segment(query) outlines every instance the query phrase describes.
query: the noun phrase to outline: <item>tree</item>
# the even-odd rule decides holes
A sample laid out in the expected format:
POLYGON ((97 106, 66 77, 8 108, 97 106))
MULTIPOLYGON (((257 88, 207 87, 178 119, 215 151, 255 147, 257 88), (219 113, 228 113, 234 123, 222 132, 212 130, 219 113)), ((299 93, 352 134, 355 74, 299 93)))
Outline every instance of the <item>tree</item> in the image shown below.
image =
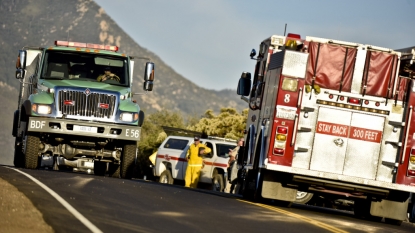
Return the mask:
POLYGON ((140 141, 138 143, 138 147, 137 164, 136 168, 139 177, 145 174, 143 173, 152 173, 148 171, 151 163, 148 158, 153 152, 155 152, 160 145, 167 136, 163 130, 161 126, 166 126, 180 128, 186 128, 181 114, 177 112, 171 112, 167 110, 161 110, 150 115, 146 118, 142 126, 141 131, 140 141))
POLYGON ((210 136, 215 136, 219 137, 235 139, 236 140, 244 135, 243 132, 245 129, 247 118, 248 113, 248 109, 242 111, 241 115, 233 108, 221 108, 220 112, 216 117, 212 110, 207 110, 204 115, 199 121, 199 122, 191 126, 187 126, 189 130, 197 131, 201 132, 210 136))

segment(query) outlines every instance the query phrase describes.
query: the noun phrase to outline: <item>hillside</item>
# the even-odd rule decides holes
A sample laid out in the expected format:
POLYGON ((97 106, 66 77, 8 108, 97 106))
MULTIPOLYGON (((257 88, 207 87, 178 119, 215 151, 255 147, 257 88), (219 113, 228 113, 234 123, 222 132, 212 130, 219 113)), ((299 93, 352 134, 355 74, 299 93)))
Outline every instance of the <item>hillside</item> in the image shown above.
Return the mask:
MULTIPOLYGON (((199 116, 208 109, 212 109, 217 113, 221 107, 232 107, 240 111, 247 106, 236 94, 236 90, 226 90, 218 91, 210 90, 199 87, 190 81, 192 77, 184 77, 180 75, 167 65, 168 61, 164 61, 158 56, 137 43, 128 35, 92 0, 68 0, 64 1, 44 0, 14 0, 14 1, 0 1, 0 43, 1 47, 0 60, 0 92, 3 99, 0 117, 4 120, 0 122, 2 129, 0 136, 3 150, 0 154, 0 164, 11 164, 13 151, 14 139, 11 135, 12 115, 17 106, 17 96, 19 88, 19 82, 14 77, 16 57, 19 49, 25 46, 47 47, 53 44, 55 40, 65 40, 116 45, 120 47, 120 52, 137 57, 149 57, 156 65, 154 91, 147 94, 134 97, 147 114, 162 109, 180 112, 185 116, 199 116)), ((144 71, 144 61, 136 60, 134 92, 142 92, 142 78, 144 71)))

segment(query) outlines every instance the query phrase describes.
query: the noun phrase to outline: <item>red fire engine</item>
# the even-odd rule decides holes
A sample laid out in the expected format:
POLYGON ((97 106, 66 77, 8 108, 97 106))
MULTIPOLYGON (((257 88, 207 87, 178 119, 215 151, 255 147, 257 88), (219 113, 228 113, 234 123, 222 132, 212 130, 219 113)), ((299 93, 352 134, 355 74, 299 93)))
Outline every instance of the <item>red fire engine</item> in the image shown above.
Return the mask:
POLYGON ((415 50, 410 48, 401 51, 356 43, 312 37, 301 38, 298 34, 289 34, 285 36, 274 35, 261 42, 258 53, 253 49, 250 56, 256 63, 252 82, 250 73, 244 71, 239 81, 237 93, 250 104, 246 130, 246 143, 237 163, 242 167, 243 179, 242 192, 244 197, 256 200, 263 198, 285 201, 289 203, 295 200, 297 191, 325 194, 337 194, 355 201, 354 211, 357 216, 376 219, 399 225, 406 217, 409 194, 415 192, 415 94, 414 69, 415 50))

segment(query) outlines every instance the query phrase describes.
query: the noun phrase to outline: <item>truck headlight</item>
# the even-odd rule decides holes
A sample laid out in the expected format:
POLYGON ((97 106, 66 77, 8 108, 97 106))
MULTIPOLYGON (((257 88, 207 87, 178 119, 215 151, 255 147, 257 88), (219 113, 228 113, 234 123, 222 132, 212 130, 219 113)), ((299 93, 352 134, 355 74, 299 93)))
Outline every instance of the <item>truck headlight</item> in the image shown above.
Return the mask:
POLYGON ((52 110, 50 106, 48 105, 37 104, 33 104, 32 107, 32 111, 33 111, 39 114, 51 114, 52 110))
POLYGON ((138 113, 125 112, 120 114, 120 119, 121 121, 130 122, 137 121, 138 119, 138 113))

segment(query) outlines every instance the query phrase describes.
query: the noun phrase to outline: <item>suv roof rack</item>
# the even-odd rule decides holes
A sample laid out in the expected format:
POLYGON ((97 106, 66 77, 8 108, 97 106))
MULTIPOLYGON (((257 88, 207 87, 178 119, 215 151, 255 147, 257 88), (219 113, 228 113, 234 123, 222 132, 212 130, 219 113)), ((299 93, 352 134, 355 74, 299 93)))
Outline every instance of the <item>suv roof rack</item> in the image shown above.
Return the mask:
POLYGON ((237 142, 237 140, 228 138, 224 138, 213 136, 208 136, 208 139, 212 139, 224 141, 233 142, 237 142))
POLYGON ((169 136, 182 136, 199 137, 202 139, 211 139, 229 142, 237 142, 237 140, 228 138, 224 138, 215 136, 209 136, 203 133, 197 131, 193 131, 179 128, 164 126, 162 126, 163 129, 165 133, 169 136))
POLYGON ((200 132, 194 131, 178 128, 170 127, 166 126, 162 126, 163 129, 165 133, 169 136, 171 135, 176 136, 185 136, 196 137, 205 138, 201 136, 204 135, 200 132))

